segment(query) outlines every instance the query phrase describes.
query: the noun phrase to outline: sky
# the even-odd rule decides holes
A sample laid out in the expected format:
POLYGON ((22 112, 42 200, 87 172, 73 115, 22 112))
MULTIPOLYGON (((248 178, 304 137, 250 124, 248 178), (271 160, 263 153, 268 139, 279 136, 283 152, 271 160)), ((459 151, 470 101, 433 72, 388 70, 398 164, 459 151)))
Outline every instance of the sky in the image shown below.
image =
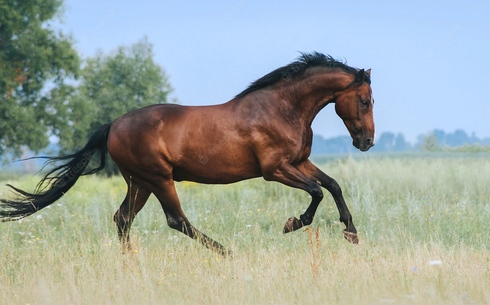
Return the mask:
MULTIPOLYGON (((377 136, 386 131, 401 132, 413 143, 419 135, 436 128, 451 132, 458 128, 481 137, 490 137, 490 114, 489 81, 485 77, 490 75, 490 1, 301 1, 259 1, 255 0, 207 1, 121 1, 65 0, 62 31, 74 35, 76 49, 85 57, 92 56, 100 49, 105 53, 113 52, 119 45, 131 45, 146 36, 154 47, 154 60, 164 68, 174 89, 173 95, 184 105, 207 105, 227 102, 252 82, 273 70, 294 61, 301 52, 317 51, 347 61, 347 65, 371 70, 373 95, 375 100, 374 115, 377 136)), ((314 133, 327 137, 349 135, 342 121, 335 113, 333 105, 328 105, 313 121, 314 133)))

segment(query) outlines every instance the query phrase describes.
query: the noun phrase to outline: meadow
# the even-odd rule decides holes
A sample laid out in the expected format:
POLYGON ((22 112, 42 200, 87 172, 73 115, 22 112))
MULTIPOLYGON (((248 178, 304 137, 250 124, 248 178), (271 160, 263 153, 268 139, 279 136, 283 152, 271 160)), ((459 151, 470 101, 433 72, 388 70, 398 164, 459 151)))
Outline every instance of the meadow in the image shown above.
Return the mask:
MULTIPOLYGON (((325 159, 318 165, 339 182, 359 233, 360 245, 353 245, 344 240, 338 212, 331 196, 327 191, 311 227, 312 233, 300 230, 283 236, 282 228, 290 216, 298 217, 309 204, 310 199, 307 193, 276 183, 255 179, 231 185, 201 185, 187 182, 177 183, 177 189, 186 215, 196 227, 234 252, 234 258, 224 258, 206 249, 197 242, 169 228, 159 203, 153 196, 136 218, 131 231, 133 249, 125 253, 121 250, 112 218, 127 190, 123 178, 84 177, 63 197, 49 207, 21 221, 0 224, 0 304, 382 304, 490 304, 490 246, 490 155, 450 156, 417 157, 407 156, 360 158, 349 157, 325 159)), ((2 199, 11 195, 4 184, 9 183, 27 190, 33 189, 40 177, 27 175, 20 177, 0 176, 2 199)))

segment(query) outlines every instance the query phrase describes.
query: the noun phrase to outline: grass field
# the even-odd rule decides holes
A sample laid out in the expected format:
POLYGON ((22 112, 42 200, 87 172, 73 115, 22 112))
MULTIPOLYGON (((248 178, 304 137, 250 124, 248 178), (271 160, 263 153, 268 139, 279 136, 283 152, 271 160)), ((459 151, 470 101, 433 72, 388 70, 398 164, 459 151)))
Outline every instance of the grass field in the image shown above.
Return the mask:
MULTIPOLYGON (((381 304, 490 304, 490 258, 489 254, 490 220, 490 157, 448 157, 439 158, 384 157, 361 159, 353 158, 333 159, 320 167, 339 182, 359 232, 360 245, 350 245, 342 236, 343 224, 338 222, 339 215, 332 198, 327 191, 312 226, 314 247, 311 247, 309 233, 301 230, 285 235, 281 234, 284 224, 290 216, 299 216, 309 204, 308 194, 279 184, 257 179, 227 186, 200 185, 186 182, 177 185, 183 208, 190 220, 196 227, 234 251, 234 259, 222 258, 189 238, 167 227, 162 208, 153 196, 137 217, 132 229, 133 250, 123 255, 118 242, 112 217, 127 191, 122 178, 83 177, 59 202, 22 221, 0 224, 0 304, 381 304), (314 235, 318 226, 318 245, 314 235)), ((1 184, 10 183, 31 191, 40 177, 25 176, 14 180, 4 179, 1 184)), ((0 189, 1 197, 9 196, 9 192, 3 185, 0 189)))

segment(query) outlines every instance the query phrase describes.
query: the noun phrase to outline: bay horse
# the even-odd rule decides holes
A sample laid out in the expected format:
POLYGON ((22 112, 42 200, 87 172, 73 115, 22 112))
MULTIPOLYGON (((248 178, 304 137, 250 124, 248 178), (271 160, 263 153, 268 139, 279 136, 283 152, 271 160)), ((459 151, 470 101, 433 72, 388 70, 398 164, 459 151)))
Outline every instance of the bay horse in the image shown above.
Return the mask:
POLYGON ((311 195, 311 202, 306 211, 298 218, 294 217, 288 218, 282 233, 288 233, 310 224, 323 197, 322 186, 332 194, 340 214, 340 221, 345 224, 344 236, 350 243, 358 243, 357 232, 338 183, 311 163, 309 159, 312 142, 312 121, 320 110, 330 103, 335 103, 335 111, 345 124, 353 140, 353 145, 364 152, 374 145, 373 99, 371 85, 370 70, 356 69, 321 53, 314 52, 308 54, 302 53, 297 60, 260 78, 227 103, 211 106, 184 106, 173 104, 157 104, 133 111, 123 115, 111 123, 101 126, 89 139, 87 144, 79 151, 70 155, 49 158, 48 162, 62 161, 66 163, 50 169, 32 194, 9 185, 19 196, 16 200, 1 200, 0 217, 3 221, 16 220, 31 215, 56 201, 72 187, 80 176, 92 174, 104 168, 107 151, 117 165, 128 186, 127 194, 114 217, 121 243, 129 245, 129 233, 131 224, 152 193, 157 197, 164 211, 169 227, 179 231, 224 255, 230 254, 222 245, 199 231, 190 223, 182 210, 174 184, 175 181, 189 181, 208 184, 227 184, 261 176, 268 181, 276 181, 291 187, 304 190, 311 195), (86 170, 89 161, 96 153, 100 158, 100 166, 91 170, 86 170))

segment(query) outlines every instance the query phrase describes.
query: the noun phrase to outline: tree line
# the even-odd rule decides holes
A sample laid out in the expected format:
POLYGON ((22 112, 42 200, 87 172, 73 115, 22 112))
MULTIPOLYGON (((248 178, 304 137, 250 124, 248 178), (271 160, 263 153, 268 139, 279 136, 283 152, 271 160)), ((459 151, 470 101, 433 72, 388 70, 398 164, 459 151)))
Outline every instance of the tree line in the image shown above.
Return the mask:
MULTIPOLYGON (((488 147, 490 144, 490 138, 479 138, 473 133, 470 135, 462 129, 458 129, 451 133, 447 133, 441 129, 436 129, 425 134, 419 135, 416 142, 412 144, 406 140, 405 136, 401 133, 396 134, 391 132, 383 132, 376 140, 376 145, 369 150, 371 151, 386 152, 409 151, 489 151, 488 147)), ((357 150, 352 145, 352 140, 350 136, 339 136, 326 139, 318 134, 313 136, 312 154, 341 153, 353 152, 357 150)))

